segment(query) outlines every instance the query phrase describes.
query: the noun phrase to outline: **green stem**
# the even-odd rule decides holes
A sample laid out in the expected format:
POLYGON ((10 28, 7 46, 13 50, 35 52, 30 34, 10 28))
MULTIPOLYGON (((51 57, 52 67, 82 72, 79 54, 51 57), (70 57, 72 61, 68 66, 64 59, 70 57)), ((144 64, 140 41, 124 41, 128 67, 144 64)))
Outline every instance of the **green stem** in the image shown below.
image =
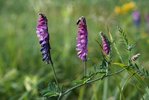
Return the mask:
MULTIPOLYGON (((126 74, 125 72, 123 79, 121 81, 120 86, 122 86, 122 85, 125 81, 128 76, 127 72, 126 74)), ((115 100, 117 100, 117 96, 118 96, 119 89, 116 89, 115 96, 115 100)), ((131 55, 131 51, 129 51, 128 53, 128 57, 130 60, 131 55)), ((120 96, 120 100, 121 100, 121 94, 120 96)), ((122 62, 124 61, 122 60, 121 60, 122 62)))
POLYGON ((125 69, 126 68, 122 69, 116 72, 111 74, 107 74, 106 76, 106 74, 101 77, 91 80, 88 81, 84 83, 79 84, 68 89, 62 93, 61 97, 70 92, 77 88, 81 87, 81 86, 95 82, 99 80, 101 80, 107 77, 109 77, 120 73, 124 71, 125 69))
MULTIPOLYGON (((135 74, 136 73, 132 74, 129 78, 128 76, 128 79, 126 79, 121 88, 122 93, 124 89, 124 88, 127 83, 135 74)), ((120 93, 120 100, 122 100, 122 95, 120 93)))
POLYGON ((114 48, 116 51, 116 52, 118 55, 121 61, 121 63, 125 63, 124 62, 120 53, 115 42, 114 43, 112 35, 109 30, 109 34, 110 38, 113 43, 114 48))
MULTIPOLYGON (((102 100, 107 100, 107 96, 108 84, 108 79, 107 77, 104 81, 104 85, 103 96, 102 100)), ((106 75, 108 75, 108 68, 106 71, 106 75)))
POLYGON ((86 61, 84 61, 84 78, 86 76, 87 70, 86 65, 86 61))
POLYGON ((107 100, 107 96, 108 84, 108 79, 107 77, 104 81, 104 85, 103 96, 102 100, 107 100))
POLYGON ((115 43, 114 42, 114 47, 121 61, 121 63, 125 63, 124 62, 118 49, 115 43))
POLYGON ((60 88, 57 77, 54 66, 52 63, 52 68, 54 76, 54 78, 59 89, 60 91, 60 88))

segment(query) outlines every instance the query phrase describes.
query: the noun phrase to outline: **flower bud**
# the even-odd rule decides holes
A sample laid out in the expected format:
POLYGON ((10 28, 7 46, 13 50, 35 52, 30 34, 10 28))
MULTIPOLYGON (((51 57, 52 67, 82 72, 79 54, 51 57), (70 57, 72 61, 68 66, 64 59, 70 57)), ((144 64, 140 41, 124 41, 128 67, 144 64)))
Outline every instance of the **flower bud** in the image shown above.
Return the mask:
POLYGON ((102 41, 102 47, 103 51, 107 56, 110 52, 110 43, 106 36, 105 36, 103 32, 100 32, 101 37, 102 41))

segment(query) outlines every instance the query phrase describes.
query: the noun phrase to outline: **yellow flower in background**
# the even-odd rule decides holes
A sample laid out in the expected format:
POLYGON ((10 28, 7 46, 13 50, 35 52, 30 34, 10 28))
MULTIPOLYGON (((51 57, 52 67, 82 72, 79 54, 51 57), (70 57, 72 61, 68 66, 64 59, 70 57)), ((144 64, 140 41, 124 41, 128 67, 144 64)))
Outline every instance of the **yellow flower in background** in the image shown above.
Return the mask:
POLYGON ((130 2, 125 4, 122 6, 122 9, 125 14, 126 13, 131 10, 133 10, 136 6, 134 2, 130 2))
POLYGON ((131 2, 124 4, 120 7, 121 6, 116 6, 114 11, 115 11, 116 14, 124 14, 136 8, 136 6, 135 2, 131 1, 131 2))
POLYGON ((114 13, 121 14, 122 12, 122 11, 121 7, 117 6, 116 6, 114 11, 116 12, 114 13))

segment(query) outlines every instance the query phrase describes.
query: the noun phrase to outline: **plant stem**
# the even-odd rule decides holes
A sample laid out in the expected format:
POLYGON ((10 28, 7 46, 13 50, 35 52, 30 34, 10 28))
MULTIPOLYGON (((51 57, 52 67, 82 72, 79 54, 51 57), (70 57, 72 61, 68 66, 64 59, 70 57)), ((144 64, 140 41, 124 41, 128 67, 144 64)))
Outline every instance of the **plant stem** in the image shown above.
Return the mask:
MULTIPOLYGON (((125 82, 123 82, 123 84, 121 88, 121 92, 123 92, 124 88, 127 83, 135 74, 136 73, 133 74, 126 79, 125 78, 125 82)), ((120 100, 122 100, 122 95, 120 93, 120 100)))
POLYGON ((107 96, 108 84, 108 79, 107 77, 104 81, 104 85, 103 96, 102 100, 107 100, 107 96))
MULTIPOLYGON (((102 100, 107 100, 107 96, 108 84, 108 79, 107 77, 104 81, 104 85, 103 96, 102 100)), ((106 75, 108 75, 108 69, 106 69, 106 75)))
POLYGON ((59 91, 60 89, 60 88, 57 77, 54 66, 55 65, 51 64, 52 65, 53 75, 54 73, 54 78, 58 87, 59 91))
POLYGON ((86 75, 87 70, 86 65, 86 61, 84 61, 84 78, 86 75))
POLYGON ((114 48, 116 51, 116 52, 118 55, 121 62, 121 63, 125 63, 124 62, 120 53, 115 42, 114 43, 113 38, 111 32, 109 30, 108 34, 109 33, 110 38, 113 43, 114 48))
POLYGON ((61 96, 63 96, 68 93, 77 88, 83 86, 83 85, 92 83, 97 81, 100 80, 104 79, 104 78, 112 76, 120 73, 124 71, 126 69, 124 68, 120 70, 111 74, 107 74, 106 76, 106 74, 101 77, 91 80, 88 81, 84 83, 79 84, 70 88, 63 92, 61 96))

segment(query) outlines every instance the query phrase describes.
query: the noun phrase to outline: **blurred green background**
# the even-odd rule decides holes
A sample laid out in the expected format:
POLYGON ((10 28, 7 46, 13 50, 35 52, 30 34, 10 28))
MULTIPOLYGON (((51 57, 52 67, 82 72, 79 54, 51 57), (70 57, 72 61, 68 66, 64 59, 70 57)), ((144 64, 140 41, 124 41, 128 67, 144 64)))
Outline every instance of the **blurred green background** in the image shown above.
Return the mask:
MULTIPOLYGON (((147 69, 149 69, 149 34, 146 30, 148 29, 147 25, 149 22, 145 21, 145 16, 149 14, 148 3, 149 5, 149 0, 137 0, 133 1, 136 7, 133 8, 123 14, 115 12, 115 6, 122 6, 125 4, 130 2, 130 0, 0 0, 0 100, 42 100, 43 98, 40 92, 45 88, 46 88, 49 82, 54 81, 52 70, 50 65, 47 65, 41 60, 42 58, 40 50, 40 46, 36 34, 36 26, 39 12, 43 13, 47 16, 50 35, 50 39, 52 50, 52 56, 56 71, 59 81, 62 85, 67 87, 72 80, 81 78, 83 70, 82 63, 76 54, 76 49, 75 51, 77 28, 76 23, 77 19, 81 16, 85 16, 87 21, 89 37, 89 44, 88 46, 89 50, 87 66, 91 69, 95 65, 101 63, 101 56, 99 48, 96 40, 100 40, 98 32, 102 31, 105 32, 108 36, 108 32, 107 28, 109 28, 113 36, 120 48, 121 48, 117 27, 118 25, 122 27, 125 31, 128 37, 132 43, 137 43, 136 48, 133 52, 142 54, 138 62, 147 69), (141 23, 140 27, 136 28, 133 22, 132 16, 132 12, 137 9, 141 15, 141 23)), ((103 93, 103 82, 99 81, 91 85, 86 88, 83 87, 74 91, 65 97, 68 100, 101 100, 103 93)), ((139 91, 133 84, 131 81, 125 88, 124 93, 126 100, 136 100, 139 98, 141 98, 144 93, 139 91)), ((124 73, 115 77, 111 77, 109 81, 108 94, 108 100, 114 100, 115 94, 121 81, 121 79, 124 73)), ((126 58, 126 52, 123 48, 119 50, 123 58, 126 58)), ((119 61, 116 53, 113 53, 114 60, 119 61)))

